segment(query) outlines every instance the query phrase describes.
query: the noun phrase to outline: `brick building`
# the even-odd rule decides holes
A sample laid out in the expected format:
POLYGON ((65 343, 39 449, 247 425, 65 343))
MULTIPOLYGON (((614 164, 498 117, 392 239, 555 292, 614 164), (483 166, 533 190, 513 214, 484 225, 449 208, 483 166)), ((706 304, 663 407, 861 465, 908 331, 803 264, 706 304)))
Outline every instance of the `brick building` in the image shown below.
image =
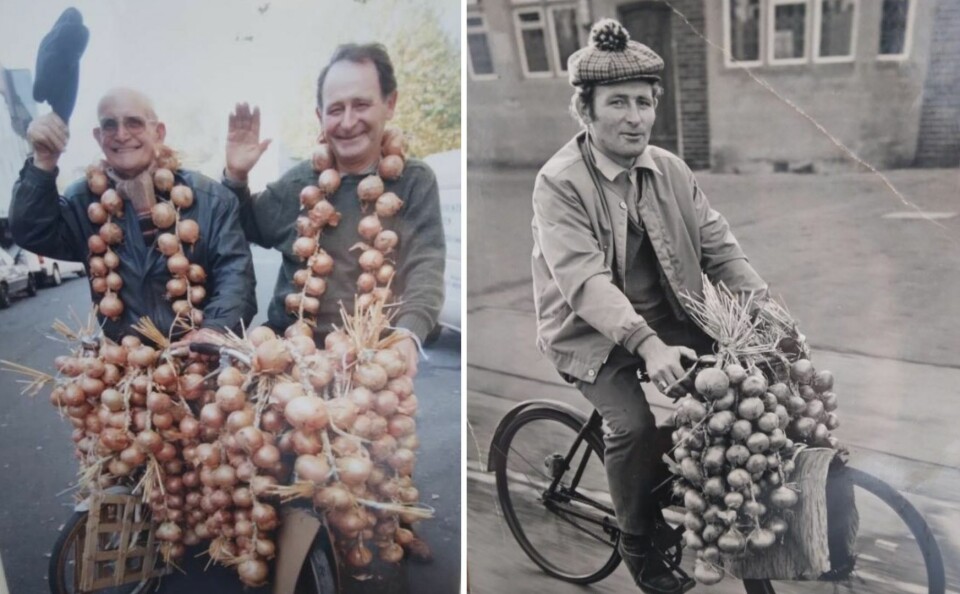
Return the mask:
POLYGON ((960 164, 960 1, 948 0, 467 0, 468 68, 468 155, 472 163, 541 164, 578 129, 567 111, 571 92, 567 82, 566 58, 586 41, 589 25, 602 17, 618 18, 634 38, 652 47, 665 59, 664 86, 652 143, 680 154, 693 168, 736 171, 849 169, 853 163, 813 122, 817 123, 870 164, 885 168, 911 166, 955 166, 960 164))

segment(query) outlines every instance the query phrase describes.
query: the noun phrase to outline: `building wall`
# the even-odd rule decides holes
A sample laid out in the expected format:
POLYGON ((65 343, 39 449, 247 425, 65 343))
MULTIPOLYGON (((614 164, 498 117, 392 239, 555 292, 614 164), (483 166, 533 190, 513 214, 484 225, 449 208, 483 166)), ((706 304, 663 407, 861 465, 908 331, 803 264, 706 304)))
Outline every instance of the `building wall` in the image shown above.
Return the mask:
MULTIPOLYGON (((857 18, 859 30, 853 62, 843 63, 807 63, 796 65, 762 65, 749 69, 809 115, 813 121, 806 119, 781 100, 752 80, 745 69, 725 66, 722 53, 715 50, 708 53, 711 154, 713 169, 721 171, 745 171, 812 166, 816 170, 845 169, 855 167, 852 161, 815 126, 820 125, 869 164, 884 168, 911 166, 914 161, 920 124, 923 85, 930 55, 930 37, 936 1, 915 0, 912 39, 908 57, 902 61, 877 61, 881 2, 860 0, 857 18)), ((707 37, 723 44, 723 1, 706 0, 707 37)), ((761 36, 761 48, 766 55, 765 36, 761 36)))
POLYGON ((916 166, 929 167, 951 167, 960 165, 960 4, 954 0, 940 0, 935 17, 932 36, 930 65, 925 82, 916 161, 916 166))
MULTIPOLYGON (((467 14, 482 14, 486 21, 487 32, 496 78, 492 80, 478 80, 468 77, 468 106, 467 119, 468 157, 472 163, 524 165, 541 165, 580 129, 568 112, 572 90, 565 75, 546 78, 528 78, 523 75, 513 17, 514 8, 528 5, 502 0, 480 0, 476 5, 468 4, 467 14)), ((677 81, 664 80, 667 93, 675 93, 680 102, 678 122, 682 133, 678 150, 694 168, 709 167, 709 117, 706 92, 707 82, 703 42, 680 19, 673 17, 671 29, 678 61, 677 81)), ((578 1, 582 23, 591 23, 605 17, 618 18, 618 8, 637 3, 608 0, 578 1)), ((674 0, 672 4, 690 17, 695 27, 703 28, 703 0, 674 0)), ((585 44, 587 35, 583 31, 581 42, 585 44)))

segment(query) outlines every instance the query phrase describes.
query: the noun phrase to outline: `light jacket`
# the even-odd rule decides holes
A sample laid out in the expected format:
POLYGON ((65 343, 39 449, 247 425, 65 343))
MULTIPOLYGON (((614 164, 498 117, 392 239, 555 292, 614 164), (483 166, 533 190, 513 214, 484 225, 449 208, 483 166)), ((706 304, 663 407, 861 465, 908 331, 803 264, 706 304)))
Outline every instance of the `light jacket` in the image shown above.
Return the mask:
MULTIPOLYGON (((632 352, 655 332, 633 308, 619 279, 625 279, 628 205, 612 192, 601 193, 595 180, 598 174, 583 131, 556 153, 538 173, 533 195, 533 239, 532 266, 539 348, 560 372, 592 384, 600 368, 615 345, 620 345, 632 352)), ((639 212, 657 258, 661 280, 679 322, 689 316, 678 296, 684 294, 702 296, 702 271, 715 283, 721 281, 734 292, 766 294, 766 285, 750 264, 721 214, 711 208, 688 166, 677 156, 659 147, 648 146, 638 159, 640 196, 639 212)))

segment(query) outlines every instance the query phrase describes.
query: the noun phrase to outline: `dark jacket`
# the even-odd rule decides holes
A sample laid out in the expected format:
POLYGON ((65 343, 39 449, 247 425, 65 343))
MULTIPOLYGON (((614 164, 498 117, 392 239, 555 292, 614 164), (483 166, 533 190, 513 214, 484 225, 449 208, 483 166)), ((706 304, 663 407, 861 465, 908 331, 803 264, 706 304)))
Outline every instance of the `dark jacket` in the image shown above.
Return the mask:
MULTIPOLYGON (((434 328, 443 303, 444 285, 445 245, 437 181, 431 169, 421 161, 408 158, 400 179, 384 182, 386 191, 395 192, 405 203, 395 217, 383 220, 384 229, 393 229, 399 236, 398 253, 386 256, 396 260, 397 273, 390 287, 401 300, 394 322, 394 326, 409 330, 422 339, 434 328)), ((310 161, 302 161, 256 196, 251 196, 248 186, 224 179, 223 183, 238 196, 241 207, 241 221, 248 240, 266 248, 274 248, 281 252, 283 259, 268 312, 269 326, 281 332, 297 318, 286 312, 284 301, 286 295, 294 291, 293 274, 305 264, 291 249, 297 237, 295 222, 301 211, 299 196, 304 186, 317 183, 317 175, 310 161)), ((329 333, 331 322, 340 325, 340 301, 351 313, 359 274, 359 251, 349 249, 362 240, 356 228, 363 215, 356 189, 364 175, 343 175, 340 188, 328 199, 342 216, 338 226, 324 228, 319 244, 334 259, 334 268, 327 282, 327 291, 320 299, 319 330, 329 333)))
MULTIPOLYGON (((248 324, 256 313, 255 280, 251 255, 240 225, 236 200, 226 188, 197 172, 179 170, 175 172, 176 182, 191 187, 195 196, 194 205, 180 212, 183 218, 196 220, 200 228, 200 239, 193 247, 184 246, 186 254, 192 263, 200 264, 208 274, 205 285, 207 296, 202 305, 205 328, 240 330, 241 322, 248 324)), ((28 159, 15 183, 10 211, 10 226, 15 242, 25 249, 47 257, 87 263, 89 255, 87 240, 97 230, 87 216, 87 207, 97 198, 89 190, 84 178, 70 185, 63 196, 59 196, 56 185, 57 172, 47 172, 36 167, 28 159)), ((124 305, 123 315, 117 321, 105 320, 103 326, 106 335, 115 341, 124 335, 137 334, 130 327, 147 315, 161 331, 168 332, 175 318, 164 287, 171 277, 167 267, 167 259, 153 245, 145 245, 133 205, 125 200, 125 215, 115 221, 121 226, 124 236, 122 243, 114 248, 121 261, 118 271, 124 283, 119 295, 124 305)))
MULTIPOLYGON (((560 372, 592 384, 600 368, 616 344, 634 353, 640 343, 656 333, 634 309, 617 279, 625 278, 628 206, 611 191, 601 196, 590 174, 594 165, 585 162, 580 146, 586 139, 582 132, 553 156, 538 173, 533 195, 533 238, 532 266, 539 348, 560 372)), ((686 315, 676 297, 685 294, 702 297, 704 273, 714 283, 722 281, 734 292, 765 294, 767 286, 748 261, 723 216, 711 208, 688 166, 677 156, 658 147, 648 146, 637 163, 641 171, 639 213, 651 242, 672 303, 678 306, 677 317, 686 315)))

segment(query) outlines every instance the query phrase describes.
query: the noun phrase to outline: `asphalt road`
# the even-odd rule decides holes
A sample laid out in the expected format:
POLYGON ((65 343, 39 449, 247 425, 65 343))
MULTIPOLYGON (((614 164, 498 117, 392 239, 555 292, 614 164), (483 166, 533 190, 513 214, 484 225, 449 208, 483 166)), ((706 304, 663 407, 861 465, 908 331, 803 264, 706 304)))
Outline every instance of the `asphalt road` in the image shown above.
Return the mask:
MULTIPOLYGON (((949 593, 960 593, 960 448, 956 399, 960 377, 956 337, 960 327, 960 283, 959 216, 932 222, 894 216, 911 211, 870 175, 703 175, 697 177, 713 206, 725 215, 753 264, 791 309, 814 348, 814 363, 835 373, 840 400, 838 437, 852 450, 853 465, 879 477, 904 494, 929 523, 943 555, 949 593)), ((471 227, 468 260, 468 566, 473 594, 550 592, 560 594, 588 591, 545 575, 523 552, 510 531, 498 503, 493 477, 486 467, 490 441, 499 420, 518 402, 546 397, 589 412, 587 400, 563 381, 537 350, 529 262, 532 244, 530 195, 536 171, 525 169, 473 169, 469 170, 468 220, 486 222, 471 227)), ((776 592, 898 593, 925 592, 915 588, 920 560, 911 554, 917 547, 896 518, 865 495, 857 499, 862 515, 858 576, 845 586, 777 583, 776 592)), ((957 212, 957 170, 906 170, 886 172, 897 188, 924 211, 957 212)), ((565 538, 547 526, 532 528, 531 539, 541 542, 567 566, 585 562, 585 539, 565 538)), ((622 566, 610 577, 590 586, 589 592, 639 592, 622 566)), ((695 591, 728 593, 744 591, 735 580, 726 579, 714 588, 698 587, 695 591)), ((670 401, 651 395, 654 411, 661 420, 670 412, 670 401)))
MULTIPOLYGON (((40 594, 48 591, 47 572, 48 556, 64 521, 71 513, 71 494, 62 492, 71 485, 77 468, 72 456, 69 424, 60 420, 44 394, 32 399, 21 394, 17 376, 0 372, 0 557, 11 594, 40 594)), ((438 341, 426 349, 429 360, 421 361, 415 387, 420 404, 418 427, 421 443, 415 477, 422 501, 436 509, 435 519, 421 522, 416 529, 432 547, 435 560, 430 564, 409 564, 406 570, 411 592, 457 593, 460 581, 461 485, 460 424, 460 335, 444 331, 438 341)), ((50 324, 58 318, 67 322, 71 306, 84 316, 89 309, 88 287, 84 279, 67 279, 61 287, 44 289, 34 298, 20 298, 8 309, 0 311, 0 358, 49 372, 54 357, 67 351, 64 346, 48 339, 50 324)), ((158 593, 225 593, 245 591, 232 572, 218 567, 203 573, 205 558, 186 562, 187 576, 175 575, 165 579, 158 593)), ((266 304, 276 274, 277 259, 263 250, 255 250, 259 303, 266 304)), ((354 582, 348 591, 370 591, 368 583, 354 582)), ((254 322, 265 318, 262 312, 254 322)))

